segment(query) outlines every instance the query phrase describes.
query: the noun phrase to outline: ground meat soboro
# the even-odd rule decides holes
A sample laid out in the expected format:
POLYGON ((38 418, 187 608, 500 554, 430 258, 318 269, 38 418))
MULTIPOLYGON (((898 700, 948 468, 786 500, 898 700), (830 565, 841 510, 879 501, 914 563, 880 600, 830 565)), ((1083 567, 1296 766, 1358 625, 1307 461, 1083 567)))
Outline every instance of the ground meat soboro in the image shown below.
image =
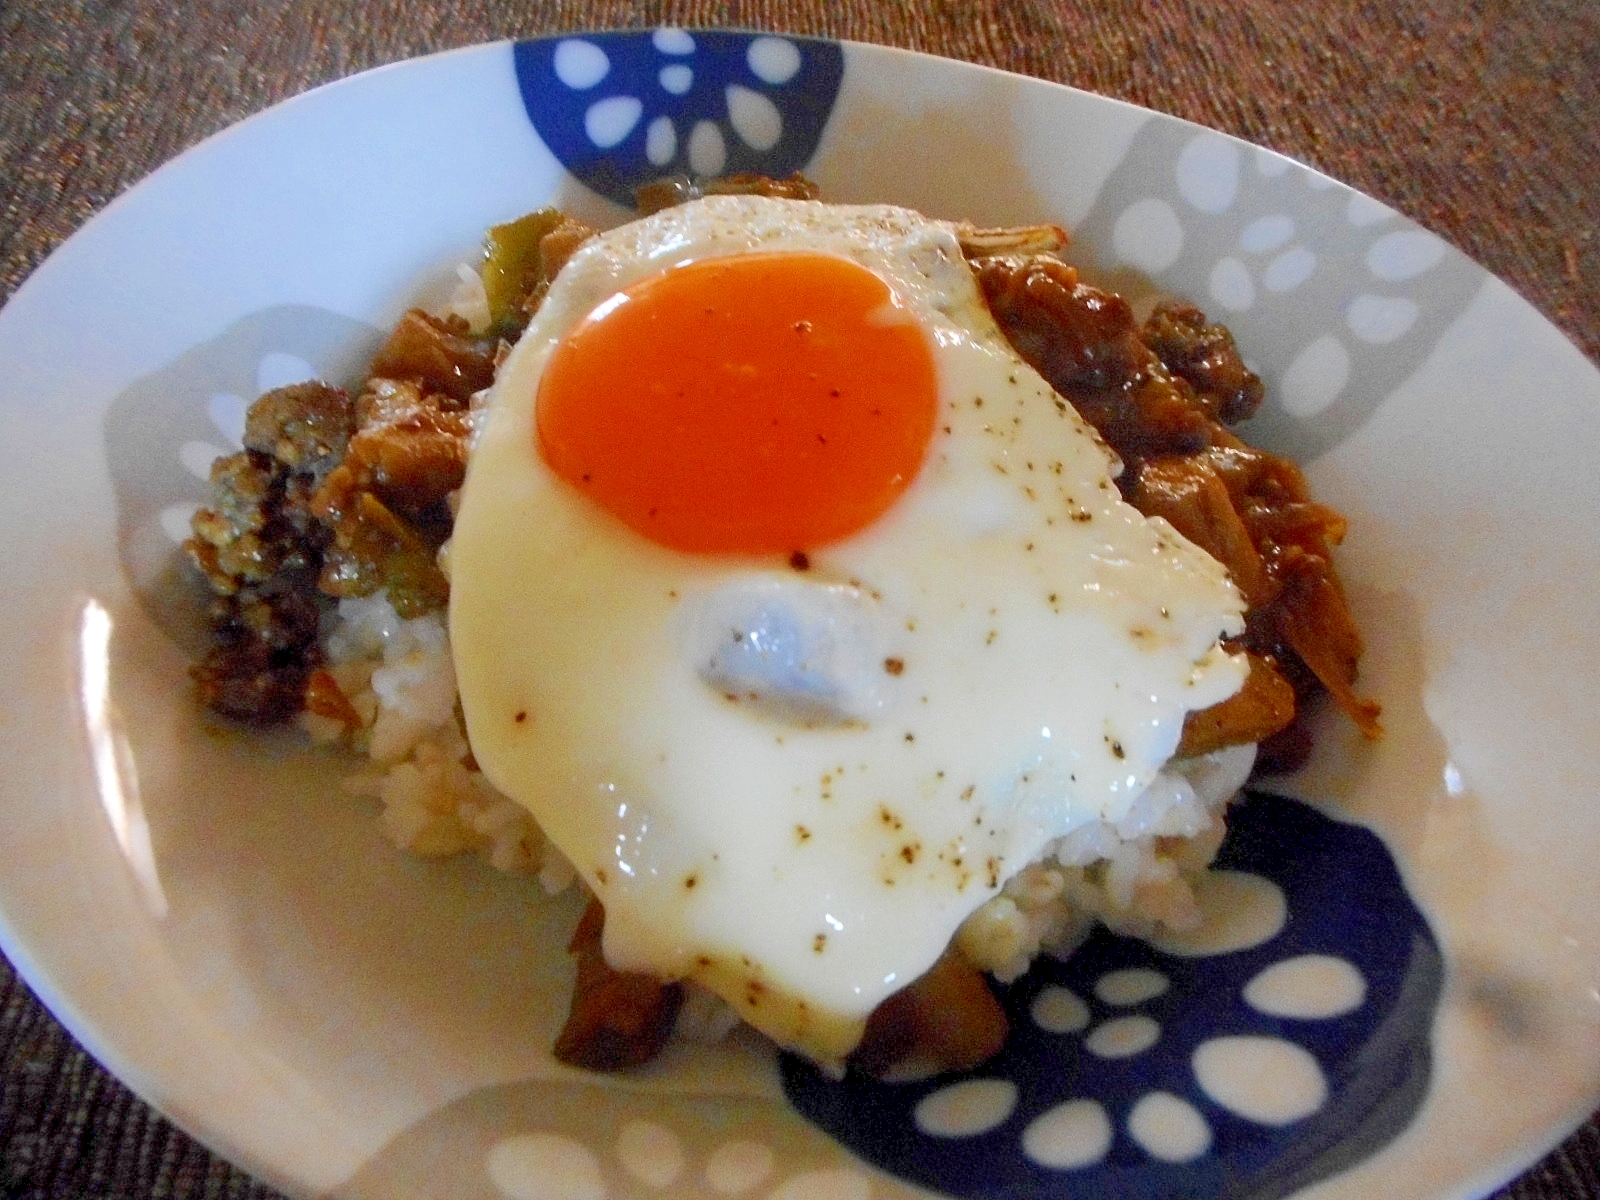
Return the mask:
POLYGON ((463 328, 414 311, 405 315, 373 364, 376 372, 357 398, 325 382, 302 383, 267 392, 250 407, 241 452, 216 461, 211 472, 213 504, 197 512, 185 550, 211 587, 214 647, 194 672, 202 701, 215 712, 250 723, 271 724, 292 716, 306 706, 308 683, 322 660, 318 637, 322 613, 331 599, 385 590, 397 610, 408 617, 444 606, 449 589, 434 559, 451 526, 446 497, 461 484, 467 457, 469 396, 492 379, 495 343, 469 337, 463 328))
POLYGON ((1346 532, 1342 515, 1314 501, 1299 467, 1284 458, 1248 446, 1225 426, 1252 416, 1263 397, 1262 383, 1242 362, 1229 332, 1186 303, 1160 303, 1141 328, 1126 300, 1082 283, 1075 268, 1051 256, 977 257, 972 265, 995 317, 1018 350, 1098 431, 1125 464, 1118 483, 1127 500, 1148 516, 1160 516, 1226 566, 1250 605, 1239 648, 1251 653, 1251 682, 1226 704, 1191 716, 1180 753, 1196 753, 1238 740, 1262 740, 1259 769, 1282 770, 1299 765, 1310 746, 1302 724, 1308 698, 1325 689, 1369 737, 1378 734, 1378 706, 1353 691, 1361 642, 1332 563, 1331 549, 1346 532))
POLYGON ((491 383, 507 337, 515 337, 563 262, 593 231, 555 209, 544 209, 488 232, 485 273, 495 279, 488 332, 476 333, 460 317, 440 318, 416 309, 405 312, 372 362, 367 381, 357 396, 320 381, 268 391, 249 408, 242 452, 217 460, 211 471, 213 504, 196 512, 185 550, 211 588, 214 647, 193 672, 203 704, 224 716, 256 724, 276 724, 311 706, 336 717, 348 709, 333 688, 313 686, 322 656, 318 638, 322 615, 332 600, 384 591, 401 617, 413 617, 445 606, 449 587, 435 560, 452 524, 447 497, 462 484, 468 453, 471 397, 491 383))

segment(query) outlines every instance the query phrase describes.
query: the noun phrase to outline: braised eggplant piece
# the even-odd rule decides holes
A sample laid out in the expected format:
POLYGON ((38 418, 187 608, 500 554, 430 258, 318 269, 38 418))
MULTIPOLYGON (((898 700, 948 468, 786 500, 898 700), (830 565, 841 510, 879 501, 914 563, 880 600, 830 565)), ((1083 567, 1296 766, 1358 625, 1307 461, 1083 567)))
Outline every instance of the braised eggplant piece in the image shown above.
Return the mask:
POLYGON ((598 899, 591 901, 573 933, 567 949, 576 959, 577 970, 568 1018, 554 1045, 554 1055, 559 1061, 588 1070, 615 1071, 643 1065, 657 1055, 670 1036, 682 999, 682 985, 663 982, 648 974, 616 971, 606 961, 601 947, 605 913, 598 899))

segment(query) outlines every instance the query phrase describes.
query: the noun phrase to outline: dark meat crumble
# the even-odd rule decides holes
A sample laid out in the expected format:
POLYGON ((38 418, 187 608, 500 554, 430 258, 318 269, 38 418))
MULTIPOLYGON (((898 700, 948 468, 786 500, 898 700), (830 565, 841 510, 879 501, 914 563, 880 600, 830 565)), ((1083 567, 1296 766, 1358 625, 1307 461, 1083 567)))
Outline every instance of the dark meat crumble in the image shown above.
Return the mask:
POLYGON ((1246 630, 1237 647, 1250 654, 1250 680, 1234 698, 1189 718, 1178 753, 1187 756, 1246 741, 1261 741, 1258 770, 1289 770, 1301 764, 1310 747, 1303 723, 1308 701, 1324 689, 1369 737, 1378 735, 1378 706, 1354 693, 1361 642, 1333 565, 1331 549, 1345 536, 1344 517, 1313 499, 1303 475, 1293 462, 1247 445, 1226 426, 1252 416, 1263 399, 1263 384, 1242 362, 1230 333, 1189 304, 1162 302, 1141 326, 1125 299, 1082 283, 1075 268, 1054 257, 996 255, 973 260, 976 275, 994 316, 1017 349, 1098 431, 1125 464, 1118 482, 1125 498, 1147 516, 1160 516, 1226 566, 1249 605, 1246 630))
POLYGON ((554 210, 543 210, 490 231, 485 272, 497 271, 489 334, 476 337, 460 319, 440 319, 415 309, 404 314, 371 364, 369 377, 357 395, 318 381, 268 391, 249 408, 242 452, 217 460, 211 473, 213 503, 196 514, 185 551, 211 587, 213 648, 193 672, 202 702, 217 713, 252 724, 272 725, 306 709, 343 719, 349 704, 317 669, 321 665, 318 634, 321 615, 332 600, 384 591, 401 616, 412 617, 445 606, 449 590, 436 558, 452 524, 447 498, 460 486, 467 465, 471 396, 490 384, 507 337, 515 337, 563 262, 591 230, 554 210))

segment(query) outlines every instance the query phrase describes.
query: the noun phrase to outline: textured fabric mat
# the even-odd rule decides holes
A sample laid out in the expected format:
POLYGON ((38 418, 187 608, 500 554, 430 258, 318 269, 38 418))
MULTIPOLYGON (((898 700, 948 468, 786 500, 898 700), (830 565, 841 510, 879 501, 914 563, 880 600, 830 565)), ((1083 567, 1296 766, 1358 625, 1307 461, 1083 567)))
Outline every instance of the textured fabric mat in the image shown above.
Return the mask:
MULTIPOLYGON (((631 4, 599 0, 377 0, 195 1, 180 7, 155 0, 0 0, 0 303, 73 230, 141 176, 208 134, 305 88, 383 63, 478 41, 606 26, 733 25, 865 40, 952 56, 1084 87, 1206 124, 1295 156, 1385 201, 1448 239, 1520 291, 1589 355, 1600 359, 1600 242, 1594 231, 1600 208, 1600 7, 1594 0, 1479 3, 1421 0, 1200 3, 1067 0, 909 0, 905 4, 784 0, 631 4)), ((0 958, 0 1199, 266 1197, 277 1195, 175 1130, 87 1056, 0 958)), ((1498 1195, 1523 1200, 1600 1199, 1600 1119, 1498 1195)))

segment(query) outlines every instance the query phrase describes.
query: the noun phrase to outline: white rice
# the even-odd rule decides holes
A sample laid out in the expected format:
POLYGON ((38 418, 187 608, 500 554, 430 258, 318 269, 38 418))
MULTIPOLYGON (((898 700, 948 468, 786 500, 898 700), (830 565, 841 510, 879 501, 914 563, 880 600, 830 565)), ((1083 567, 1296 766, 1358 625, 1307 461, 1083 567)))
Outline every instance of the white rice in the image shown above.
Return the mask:
POLYGON ((1224 835, 1224 810, 1246 780, 1256 755, 1252 744, 1169 765, 1118 822, 1092 821, 1051 844, 1039 860, 1023 869, 961 925, 955 942, 965 957, 1003 982, 1018 978, 1040 952, 1062 957, 1072 953, 1099 921, 1119 934, 1144 938, 1163 930, 1193 929, 1202 920, 1194 885, 1213 859, 1224 835))
POLYGON ((440 315, 464 320, 473 334, 482 334, 489 328, 491 315, 486 288, 479 270, 466 263, 458 263, 456 270, 457 282, 440 315))
POLYGON ((339 721, 303 713, 301 723, 316 741, 344 740, 370 760, 372 768, 345 779, 345 790, 380 800, 382 830, 398 847, 423 856, 444 856, 474 850, 500 871, 536 875, 546 891, 556 894, 572 884, 577 873, 545 837, 526 809, 498 792, 470 763, 470 751, 459 718, 456 683, 442 614, 405 619, 381 595, 340 601, 333 626, 325 640, 329 670, 361 719, 361 728, 348 732, 339 721))
MULTIPOLYGON (((473 765, 461 720, 448 637, 442 613, 406 620, 381 595, 341 601, 325 644, 331 673, 361 719, 360 729, 348 730, 338 721, 306 712, 300 722, 317 742, 344 741, 370 761, 369 768, 346 779, 346 790, 381 801, 381 828, 395 845, 418 855, 439 856, 474 851, 501 871, 534 875, 551 895, 575 884, 578 875, 523 807, 498 792, 473 765)), ((1053 842, 1039 860, 1022 870, 960 926, 954 943, 967 959, 1004 982, 1017 978, 1041 952, 1063 957, 1077 947, 1099 921, 1120 934, 1144 937, 1161 931, 1190 929, 1201 921, 1194 885, 1211 863, 1224 834, 1224 811, 1252 768, 1256 748, 1244 745, 1169 766, 1118 822, 1094 821, 1053 842)), ((678 1021, 678 1035, 700 1041, 720 1039, 738 1022, 731 1008, 707 990, 690 987, 678 1021)))

